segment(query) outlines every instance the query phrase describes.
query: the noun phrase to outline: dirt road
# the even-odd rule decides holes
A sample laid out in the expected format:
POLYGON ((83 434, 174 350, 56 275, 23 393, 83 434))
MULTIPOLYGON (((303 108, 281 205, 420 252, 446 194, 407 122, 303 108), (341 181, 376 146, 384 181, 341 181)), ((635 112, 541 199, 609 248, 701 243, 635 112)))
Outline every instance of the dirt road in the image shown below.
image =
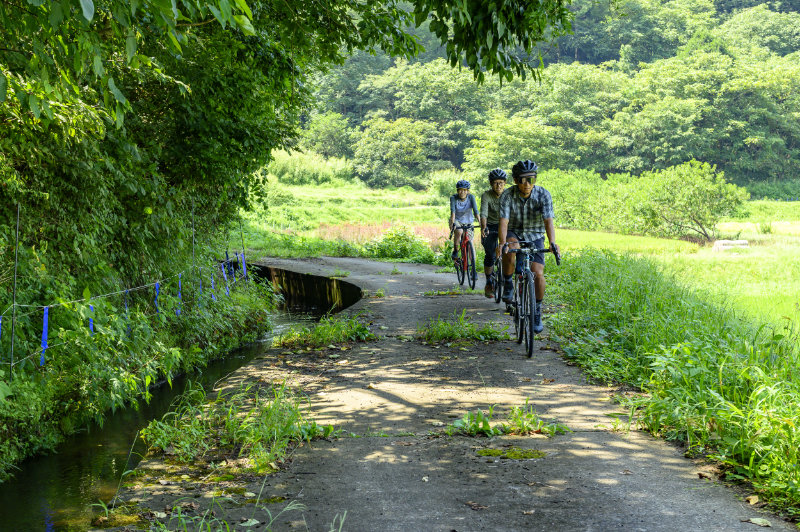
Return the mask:
MULTIPOLYGON (((564 362, 544 332, 531 360, 513 340, 479 344, 467 348, 423 345, 413 337, 418 327, 439 316, 445 319, 462 310, 476 323, 511 323, 498 304, 478 293, 453 296, 423 294, 453 288, 455 277, 425 265, 389 264, 357 259, 325 258, 308 260, 263 259, 262 264, 318 275, 349 272, 346 279, 373 294, 382 289, 385 297, 366 297, 344 312, 361 313, 381 339, 341 351, 284 356, 278 348, 232 374, 221 386, 232 387, 242 382, 284 379, 307 392, 313 417, 319 424, 333 424, 350 435, 297 448, 282 470, 266 478, 234 479, 217 483, 232 501, 217 504, 214 517, 235 524, 235 530, 265 530, 271 517, 273 530, 339 530, 362 531, 516 531, 520 530, 591 531, 757 530, 759 519, 767 519, 774 530, 798 529, 744 501, 743 493, 714 481, 710 468, 684 458, 680 449, 641 432, 626 430, 612 397, 618 390, 588 383, 579 369, 564 362), (442 429, 465 414, 494 405, 494 417, 502 420, 512 407, 523 405, 527 398, 543 419, 564 424, 573 432, 554 436, 448 437, 442 429), (479 449, 506 449, 511 446, 542 452, 539 458, 518 460, 478 455, 479 449), (303 510, 283 510, 289 503, 305 505, 303 510), (253 494, 263 501, 256 507, 253 494)), ((187 516, 200 513, 211 499, 214 490, 155 458, 139 464, 143 472, 170 471, 172 480, 139 484, 121 491, 122 498, 162 514, 182 503, 187 516)))

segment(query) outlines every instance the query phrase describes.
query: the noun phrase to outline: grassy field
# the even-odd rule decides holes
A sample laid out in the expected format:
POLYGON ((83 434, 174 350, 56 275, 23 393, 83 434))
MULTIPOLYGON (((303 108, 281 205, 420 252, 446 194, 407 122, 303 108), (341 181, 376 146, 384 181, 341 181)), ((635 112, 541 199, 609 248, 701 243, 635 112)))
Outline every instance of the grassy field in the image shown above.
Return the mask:
MULTIPOLYGON (((589 248, 603 249, 651 258, 683 283, 714 303, 730 307, 749 317, 781 326, 800 322, 800 202, 760 201, 747 203, 746 218, 728 218, 719 225, 721 238, 748 239, 750 247, 714 252, 710 246, 685 241, 606 233, 558 229, 558 241, 566 255, 589 248)), ((363 246, 378 239, 389 229, 405 225, 437 251, 446 245, 448 210, 445 198, 409 189, 375 190, 347 182, 333 182, 318 187, 271 184, 268 194, 270 207, 245 214, 244 245, 255 254, 288 257, 327 255, 363 256, 363 246)), ((238 243, 241 238, 236 231, 231 240, 238 243)), ((478 243, 479 265, 482 258, 482 249, 478 243)))

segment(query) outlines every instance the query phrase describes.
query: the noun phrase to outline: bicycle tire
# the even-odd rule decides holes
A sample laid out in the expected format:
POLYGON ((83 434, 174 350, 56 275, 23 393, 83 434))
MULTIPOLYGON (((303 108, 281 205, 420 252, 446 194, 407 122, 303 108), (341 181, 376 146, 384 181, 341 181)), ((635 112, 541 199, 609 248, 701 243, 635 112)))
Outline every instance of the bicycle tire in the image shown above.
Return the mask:
POLYGON ((470 241, 467 241, 466 246, 466 265, 465 272, 468 277, 468 283, 470 288, 473 289, 475 288, 477 278, 476 273, 476 268, 474 252, 472 244, 470 241))
POLYGON ((525 344, 527 357, 531 358, 533 353, 534 337, 534 328, 535 294, 535 277, 533 273, 529 271, 525 273, 526 283, 526 288, 524 296, 525 301, 524 305, 527 318, 525 325, 526 331, 526 339, 525 344))
POLYGON ((494 270, 492 276, 493 279, 494 297, 496 303, 499 304, 501 300, 504 282, 502 268, 502 262, 496 259, 494 266, 494 270))
POLYGON ((464 270, 462 260, 461 258, 454 259, 454 264, 456 272, 458 283, 459 285, 463 285, 465 275, 464 274, 464 270))
POLYGON ((514 318, 515 324, 515 329, 517 337, 517 343, 520 344, 524 341, 526 331, 525 326, 525 310, 523 296, 524 295, 523 288, 524 283, 521 277, 515 275, 514 297, 515 309, 515 314, 514 318))

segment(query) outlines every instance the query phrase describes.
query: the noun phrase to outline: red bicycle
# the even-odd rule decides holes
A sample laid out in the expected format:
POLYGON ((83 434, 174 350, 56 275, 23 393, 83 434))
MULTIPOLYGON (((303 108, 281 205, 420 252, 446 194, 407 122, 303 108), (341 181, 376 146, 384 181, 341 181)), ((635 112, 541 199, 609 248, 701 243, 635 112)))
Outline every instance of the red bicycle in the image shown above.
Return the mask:
POLYGON ((479 227, 469 224, 457 224, 451 230, 450 237, 452 237, 452 233, 455 228, 461 229, 462 231, 459 247, 459 255, 454 259, 454 265, 459 284, 463 286, 465 278, 467 278, 470 289, 474 289, 477 278, 474 249, 471 241, 469 237, 469 231, 479 227))

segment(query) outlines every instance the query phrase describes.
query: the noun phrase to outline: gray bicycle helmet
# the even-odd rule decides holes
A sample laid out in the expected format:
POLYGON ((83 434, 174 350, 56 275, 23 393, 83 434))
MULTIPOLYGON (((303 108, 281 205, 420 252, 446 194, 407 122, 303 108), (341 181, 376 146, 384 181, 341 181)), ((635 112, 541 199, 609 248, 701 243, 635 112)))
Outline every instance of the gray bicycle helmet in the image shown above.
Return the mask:
POLYGON ((488 176, 490 185, 497 180, 507 181, 507 173, 501 169, 497 168, 489 172, 488 176))
POLYGON ((512 174, 514 178, 516 178, 523 174, 530 173, 538 173, 538 165, 534 162, 530 160, 525 160, 523 161, 519 161, 513 166, 512 170, 512 174))
POLYGON ((459 180, 456 184, 456 188, 459 189, 470 189, 471 186, 469 181, 465 180, 459 180))

